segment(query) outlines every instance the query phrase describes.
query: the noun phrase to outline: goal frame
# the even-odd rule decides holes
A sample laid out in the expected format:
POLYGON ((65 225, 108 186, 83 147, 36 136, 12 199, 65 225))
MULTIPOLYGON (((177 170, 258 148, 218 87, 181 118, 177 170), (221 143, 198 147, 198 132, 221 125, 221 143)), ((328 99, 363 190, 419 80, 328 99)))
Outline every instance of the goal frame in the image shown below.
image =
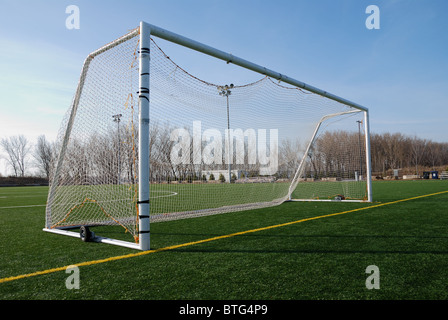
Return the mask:
MULTIPOLYGON (((363 113, 364 119, 365 143, 366 153, 365 151, 367 195, 366 200, 342 200, 346 202, 373 202, 372 191, 371 160, 370 139, 369 109, 361 105, 328 92, 300 81, 246 60, 204 44, 145 22, 141 22, 141 28, 146 28, 149 34, 165 40, 191 49, 216 58, 224 61, 229 64, 231 63, 269 77, 289 84, 352 107, 363 113)), ((296 179, 304 166, 304 160, 315 139, 321 125, 325 120, 342 114, 326 115, 320 120, 315 129, 312 137, 307 147, 307 151, 296 172, 295 177, 296 179)), ((316 200, 306 199, 293 199, 291 196, 293 190, 289 190, 288 196, 290 201, 335 201, 320 199, 316 200)), ((350 113, 357 111, 351 111, 350 113)))
MULTIPOLYGON (((106 45, 90 54, 84 62, 80 78, 74 99, 72 109, 61 150, 66 148, 74 118, 81 94, 83 90, 85 78, 91 61, 98 55, 126 41, 139 35, 140 39, 139 50, 139 90, 138 94, 139 108, 139 171, 138 205, 139 219, 139 243, 135 243, 96 236, 93 241, 106 243, 145 251, 150 250, 150 190, 149 175, 150 171, 149 154, 149 119, 150 97, 150 37, 153 36, 179 45, 241 67, 308 91, 349 106, 364 114, 367 184, 367 201, 372 202, 370 144, 369 121, 369 112, 367 108, 358 104, 305 83, 220 50, 156 26, 145 22, 141 21, 139 27, 126 35, 106 45)), ((66 229, 51 229, 48 223, 43 230, 48 232, 80 238, 80 234, 66 229)), ((307 151, 311 147, 321 124, 324 120, 324 116, 315 129, 312 138, 307 147, 307 151)), ((55 168, 55 179, 57 179, 59 171, 62 165, 62 158, 58 157, 55 168)), ((304 158, 295 174, 296 179, 303 168, 304 158)), ((289 200, 293 201, 298 199, 290 199, 293 190, 289 189, 289 200)), ((51 189, 48 197, 49 201, 53 195, 51 189)), ((327 118, 336 115, 328 115, 327 118)))

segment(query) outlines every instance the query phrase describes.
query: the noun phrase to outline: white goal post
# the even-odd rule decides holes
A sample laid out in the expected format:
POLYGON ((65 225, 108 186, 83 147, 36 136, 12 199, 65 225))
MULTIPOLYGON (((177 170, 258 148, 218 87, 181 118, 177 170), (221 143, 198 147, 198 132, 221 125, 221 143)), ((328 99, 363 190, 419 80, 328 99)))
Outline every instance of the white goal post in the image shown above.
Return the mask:
POLYGON ((142 21, 139 27, 90 54, 85 60, 71 107, 62 123, 57 142, 58 155, 53 164, 46 211, 45 231, 142 250, 150 250, 150 222, 163 221, 273 206, 288 201, 372 201, 369 118, 368 108, 233 55, 142 21), (237 85, 216 85, 193 76, 173 61, 154 41, 154 37, 182 46, 262 75, 262 79, 251 84, 237 85), (122 226, 132 240, 119 240, 112 237, 91 235, 88 227, 105 226, 122 226))

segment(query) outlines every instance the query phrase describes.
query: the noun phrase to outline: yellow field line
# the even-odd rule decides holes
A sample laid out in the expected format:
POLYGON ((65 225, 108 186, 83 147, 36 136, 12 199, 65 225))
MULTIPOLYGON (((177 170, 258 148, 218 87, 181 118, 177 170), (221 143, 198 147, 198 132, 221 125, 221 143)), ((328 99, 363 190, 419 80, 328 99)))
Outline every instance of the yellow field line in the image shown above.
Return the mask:
MULTIPOLYGON (((172 250, 184 247, 200 244, 247 234, 268 230, 291 225, 314 220, 361 211, 374 208, 390 205, 413 200, 438 195, 448 193, 448 190, 435 193, 418 196, 370 206, 350 210, 341 212, 318 216, 270 226, 238 232, 234 233, 210 238, 186 243, 165 247, 163 248, 145 251, 102 259, 84 262, 72 265, 78 267, 94 265, 114 261, 137 257, 154 253, 172 250)), ((66 266, 40 271, 32 273, 26 274, 0 279, 0 283, 3 283, 30 277, 64 271, 71 266, 66 266)))

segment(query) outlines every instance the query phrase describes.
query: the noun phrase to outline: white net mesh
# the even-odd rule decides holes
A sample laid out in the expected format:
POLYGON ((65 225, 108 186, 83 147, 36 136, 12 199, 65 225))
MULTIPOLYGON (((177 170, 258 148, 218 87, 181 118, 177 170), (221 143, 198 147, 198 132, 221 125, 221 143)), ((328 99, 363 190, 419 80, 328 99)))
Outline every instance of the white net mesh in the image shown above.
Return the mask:
POLYGON ((138 108, 136 94, 138 86, 138 34, 134 31, 127 41, 120 42, 112 48, 92 57, 87 58, 73 102, 64 119, 57 139, 58 157, 54 162, 47 205, 47 228, 59 228, 89 225, 120 224, 137 240, 137 211, 136 206, 138 186, 137 148, 138 144, 138 108))
MULTIPOLYGON (((338 196, 361 200, 366 198, 365 165, 365 138, 356 121, 362 121, 362 113, 348 106, 306 91, 279 83, 267 77, 251 84, 226 86, 209 83, 191 75, 171 60, 155 42, 151 40, 150 89, 150 206, 151 222, 279 205, 290 197, 308 199, 330 199, 338 196), (319 126, 318 135, 313 136, 319 126)), ((101 51, 86 63, 74 101, 63 122, 58 140, 60 154, 54 166, 47 208, 47 228, 59 228, 86 225, 120 224, 138 241, 138 97, 138 32, 133 31, 126 39, 101 51)))

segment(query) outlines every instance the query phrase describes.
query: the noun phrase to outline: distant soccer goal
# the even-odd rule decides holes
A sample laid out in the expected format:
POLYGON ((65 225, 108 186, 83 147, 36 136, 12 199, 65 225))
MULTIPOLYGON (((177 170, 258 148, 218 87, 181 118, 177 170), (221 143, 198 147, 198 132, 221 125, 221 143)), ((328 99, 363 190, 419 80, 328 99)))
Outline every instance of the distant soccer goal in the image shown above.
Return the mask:
POLYGON ((46 231, 143 250, 150 249, 150 223, 274 206, 290 200, 372 201, 371 183, 368 109, 359 105, 243 59, 155 26, 142 22, 139 27, 120 38, 91 53, 85 60, 73 102, 64 119, 57 139, 58 155, 53 165, 46 211, 46 231), (172 59, 159 42, 159 38, 236 66, 260 76, 256 82, 239 84, 237 76, 230 76, 228 83, 214 83, 191 73, 172 59), (90 229, 103 225, 120 226, 130 235, 130 240, 119 240, 94 234, 90 229))

